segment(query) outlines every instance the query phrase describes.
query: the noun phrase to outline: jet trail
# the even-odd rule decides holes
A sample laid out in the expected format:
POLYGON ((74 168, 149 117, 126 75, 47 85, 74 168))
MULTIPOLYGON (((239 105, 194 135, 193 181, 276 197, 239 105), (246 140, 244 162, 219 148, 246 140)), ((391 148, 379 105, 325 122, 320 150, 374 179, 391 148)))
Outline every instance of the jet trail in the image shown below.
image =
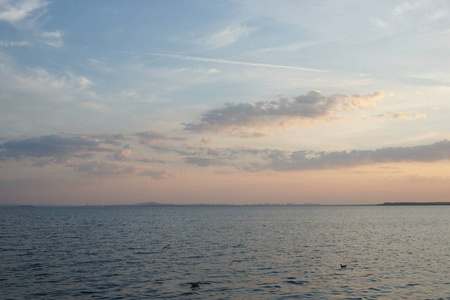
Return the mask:
POLYGON ((193 61, 210 62, 226 64, 246 66, 260 67, 271 68, 283 69, 296 70, 318 72, 330 72, 326 70, 299 67, 293 66, 277 65, 271 64, 257 63, 238 61, 219 59, 209 58, 180 55, 160 53, 154 53, 150 52, 144 53, 123 51, 124 53, 128 53, 145 55, 149 55, 166 57, 176 59, 186 60, 193 61))

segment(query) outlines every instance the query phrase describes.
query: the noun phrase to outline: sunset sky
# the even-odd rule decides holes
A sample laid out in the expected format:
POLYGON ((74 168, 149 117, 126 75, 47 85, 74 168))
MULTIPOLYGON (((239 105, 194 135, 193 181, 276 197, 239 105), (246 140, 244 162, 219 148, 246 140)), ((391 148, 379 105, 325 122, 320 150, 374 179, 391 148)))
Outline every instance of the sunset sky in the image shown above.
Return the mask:
POLYGON ((389 201, 450 201, 450 1, 319 0, 315 1, 216 1, 204 0, 168 1, 82 0, 78 1, 0 0, 0 204, 94 205, 154 202, 181 204, 196 203, 256 204, 264 203, 368 204, 389 201))

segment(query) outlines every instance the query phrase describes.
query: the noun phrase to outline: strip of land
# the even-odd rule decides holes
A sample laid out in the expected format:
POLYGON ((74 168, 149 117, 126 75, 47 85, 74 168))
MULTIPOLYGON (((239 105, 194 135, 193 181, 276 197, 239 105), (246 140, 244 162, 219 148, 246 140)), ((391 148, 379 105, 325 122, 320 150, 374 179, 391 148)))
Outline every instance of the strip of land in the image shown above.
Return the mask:
POLYGON ((450 205, 450 202, 385 202, 381 204, 378 205, 387 206, 396 206, 421 205, 450 205))

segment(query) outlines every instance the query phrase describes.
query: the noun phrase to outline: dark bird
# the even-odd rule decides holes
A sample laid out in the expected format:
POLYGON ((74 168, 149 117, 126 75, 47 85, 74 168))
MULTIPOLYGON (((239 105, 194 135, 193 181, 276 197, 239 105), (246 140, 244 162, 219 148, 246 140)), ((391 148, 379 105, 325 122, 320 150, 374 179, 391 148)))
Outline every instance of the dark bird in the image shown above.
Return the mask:
POLYGON ((348 266, 346 265, 340 264, 341 269, 342 268, 346 268, 348 266))
POLYGON ((192 283, 188 283, 191 285, 191 288, 200 288, 200 282, 196 282, 192 283))

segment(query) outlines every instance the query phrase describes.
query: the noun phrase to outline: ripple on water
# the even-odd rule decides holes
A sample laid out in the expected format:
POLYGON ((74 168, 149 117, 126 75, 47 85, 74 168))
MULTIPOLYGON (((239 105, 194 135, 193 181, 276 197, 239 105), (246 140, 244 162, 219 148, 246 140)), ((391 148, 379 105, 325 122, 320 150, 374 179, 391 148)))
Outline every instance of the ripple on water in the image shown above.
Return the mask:
POLYGON ((308 281, 294 280, 287 280, 285 281, 284 282, 284 283, 296 285, 302 285, 310 283, 308 281))
POLYGON ((87 208, 36 208, 32 212, 15 208, 0 210, 1 262, 0 293, 14 299, 32 298, 39 299, 69 299, 73 298, 124 299, 190 298, 219 299, 239 298, 244 295, 258 299, 271 298, 359 298, 374 299, 429 298, 450 297, 450 284, 445 273, 449 266, 450 241, 441 237, 450 231, 450 207, 441 208, 331 207, 208 207, 136 208, 91 207, 87 208), (187 282, 202 281, 201 289, 192 290, 187 282), (349 263, 346 269, 339 269, 339 263, 349 263))

